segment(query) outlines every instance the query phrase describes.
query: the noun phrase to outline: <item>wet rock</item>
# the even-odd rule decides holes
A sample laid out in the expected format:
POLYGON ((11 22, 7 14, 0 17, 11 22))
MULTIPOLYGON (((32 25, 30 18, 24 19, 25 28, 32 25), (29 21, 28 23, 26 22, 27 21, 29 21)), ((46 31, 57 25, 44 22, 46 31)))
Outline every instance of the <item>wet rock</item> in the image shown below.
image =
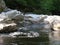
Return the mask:
POLYGON ((3 12, 0 14, 0 32, 7 32, 5 33, 17 31, 18 25, 20 27, 23 21, 24 17, 21 13, 20 11, 14 10, 9 10, 11 11, 3 12))
POLYGON ((20 22, 22 22, 24 18, 23 14, 19 11, 10 9, 6 7, 5 2, 2 0, 0 0, 0 13, 1 11, 0 16, 0 32, 2 33, 6 32, 5 33, 17 31, 18 25, 19 25, 23 24, 20 22))
POLYGON ((17 29, 16 24, 12 23, 13 24, 0 24, 1 25, 0 28, 0 33, 7 33, 17 31, 17 29))
POLYGON ((58 20, 57 20, 53 22, 52 26, 53 30, 58 31, 60 30, 60 21, 58 20))

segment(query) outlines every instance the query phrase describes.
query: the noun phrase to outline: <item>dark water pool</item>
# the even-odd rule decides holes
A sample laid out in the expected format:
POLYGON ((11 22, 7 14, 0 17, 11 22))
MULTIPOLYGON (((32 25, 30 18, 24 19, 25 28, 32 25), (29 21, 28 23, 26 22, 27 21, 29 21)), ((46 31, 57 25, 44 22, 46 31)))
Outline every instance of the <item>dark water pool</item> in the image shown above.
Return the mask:
POLYGON ((43 31, 42 34, 41 33, 40 37, 36 38, 20 38, 16 37, 18 38, 13 38, 4 36, 0 36, 0 45, 60 45, 60 33, 59 35, 60 32, 58 31, 52 31, 54 32, 50 32, 49 34, 45 34, 43 31))

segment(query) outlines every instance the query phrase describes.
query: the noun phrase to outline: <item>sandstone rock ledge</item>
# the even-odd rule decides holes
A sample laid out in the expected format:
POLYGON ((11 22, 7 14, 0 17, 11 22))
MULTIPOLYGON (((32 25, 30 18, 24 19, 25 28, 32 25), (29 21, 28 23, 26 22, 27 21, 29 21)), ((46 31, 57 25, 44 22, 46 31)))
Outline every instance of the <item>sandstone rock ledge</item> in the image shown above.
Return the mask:
POLYGON ((15 23, 10 23, 12 24, 0 24, 0 33, 8 33, 12 32, 17 31, 17 28, 15 23))

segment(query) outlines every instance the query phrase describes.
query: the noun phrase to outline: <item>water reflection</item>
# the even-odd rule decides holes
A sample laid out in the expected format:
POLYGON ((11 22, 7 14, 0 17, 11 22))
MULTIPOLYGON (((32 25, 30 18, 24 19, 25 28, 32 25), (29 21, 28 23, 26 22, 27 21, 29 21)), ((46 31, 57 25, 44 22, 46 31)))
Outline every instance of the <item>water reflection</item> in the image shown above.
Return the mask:
POLYGON ((36 38, 17 38, 19 37, 15 38, 3 36, 0 36, 0 45, 49 45, 49 39, 47 34, 42 32, 41 33, 40 37, 36 38))
POLYGON ((19 37, 15 38, 3 36, 0 36, 0 45, 60 45, 60 31, 53 31, 48 34, 44 32, 40 32, 40 37, 38 38, 17 38, 19 37))
POLYGON ((36 41, 29 40, 31 41, 25 40, 19 40, 21 39, 17 40, 17 39, 6 38, 4 39, 3 37, 2 41, 3 40, 2 44, 1 42, 0 45, 48 45, 48 43, 46 42, 40 42, 36 40, 36 41))
POLYGON ((60 31, 53 31, 49 34, 50 44, 51 45, 60 45, 60 31))
POLYGON ((49 35, 43 32, 39 32, 41 33, 41 37, 37 38, 20 38, 16 37, 18 38, 13 38, 4 36, 0 36, 0 45, 60 45, 60 31, 51 31, 53 32, 49 33, 49 35))

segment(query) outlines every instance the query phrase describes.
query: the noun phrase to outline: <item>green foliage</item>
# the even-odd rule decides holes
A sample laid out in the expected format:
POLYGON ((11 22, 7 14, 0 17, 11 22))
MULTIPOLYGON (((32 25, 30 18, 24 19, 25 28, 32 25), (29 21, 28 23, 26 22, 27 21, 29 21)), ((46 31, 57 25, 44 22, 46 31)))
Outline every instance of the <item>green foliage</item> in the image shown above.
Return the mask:
POLYGON ((0 12, 4 11, 3 10, 3 8, 0 8, 0 12))
POLYGON ((40 5, 40 1, 38 0, 27 0, 27 4, 30 6, 35 7, 39 7, 40 5))
POLYGON ((19 4, 26 5, 27 5, 27 4, 26 0, 16 0, 19 4))
POLYGON ((46 13, 48 12, 49 14, 49 11, 53 9, 53 0, 41 0, 41 5, 40 3, 41 9, 42 11, 46 13))
POLYGON ((60 0, 53 0, 54 4, 53 2, 53 6, 55 7, 55 10, 60 10, 60 0))
POLYGON ((43 13, 43 14, 51 14, 52 10, 56 11, 56 10, 60 10, 60 0, 9 0, 9 1, 8 0, 5 0, 6 3, 7 5, 15 8, 14 5, 17 7, 21 8, 22 10, 27 11, 27 10, 32 10, 33 13, 43 13), (11 6, 12 4, 13 6, 11 6), (32 10, 33 8, 34 10, 32 10), (32 8, 32 9, 29 9, 32 8), (18 2, 16 3, 16 2, 18 2), (17 4, 17 3, 19 3, 17 4), (29 7, 27 8, 27 7, 29 7), (25 10, 25 9, 27 9, 25 10), (10 3, 9 3, 10 2, 10 3), (11 4, 11 5, 10 4, 11 4), (19 5, 18 4, 19 4, 19 5), (17 6, 16 6, 17 5, 17 6), (20 5, 21 5, 21 6, 20 5), (22 5, 23 5, 23 6, 22 5))
POLYGON ((49 10, 53 7, 52 4, 53 4, 52 0, 42 0, 41 3, 41 5, 42 9, 49 10))

